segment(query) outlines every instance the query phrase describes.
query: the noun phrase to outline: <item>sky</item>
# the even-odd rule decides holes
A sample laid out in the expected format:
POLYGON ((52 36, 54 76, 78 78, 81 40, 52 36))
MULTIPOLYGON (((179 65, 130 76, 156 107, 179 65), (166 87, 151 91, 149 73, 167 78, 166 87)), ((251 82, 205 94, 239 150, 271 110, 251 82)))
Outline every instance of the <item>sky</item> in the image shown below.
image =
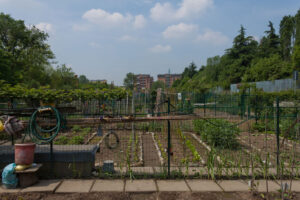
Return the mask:
POLYGON ((269 21, 273 22, 277 31, 282 17, 286 15, 295 15, 300 6, 300 0, 0 0, 0 12, 10 14, 13 18, 24 20, 26 25, 30 26, 34 25, 49 34, 48 42, 56 57, 54 67, 58 64, 65 64, 73 69, 75 73, 79 75, 84 74, 89 80, 105 79, 109 82, 113 81, 117 85, 122 85, 124 78, 128 72, 150 74, 157 80, 157 74, 166 73, 181 73, 193 61, 197 66, 206 65, 206 58, 224 54, 224 50, 231 47, 233 39, 238 33, 241 25, 245 26, 247 35, 251 35, 257 40, 263 37, 269 21))

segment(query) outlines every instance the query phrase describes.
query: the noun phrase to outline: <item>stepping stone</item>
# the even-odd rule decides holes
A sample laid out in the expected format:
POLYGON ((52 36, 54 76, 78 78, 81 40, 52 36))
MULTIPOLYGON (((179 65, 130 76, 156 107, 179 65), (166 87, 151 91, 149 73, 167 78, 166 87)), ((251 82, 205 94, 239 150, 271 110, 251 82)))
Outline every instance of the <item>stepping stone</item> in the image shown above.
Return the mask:
POLYGON ((56 191, 56 193, 75 193, 73 192, 80 193, 85 193, 89 192, 94 182, 94 180, 64 180, 61 185, 60 185, 56 191))
POLYGON ((122 180, 96 180, 91 190, 91 192, 123 192, 124 188, 124 181, 122 180))
POLYGON ((225 181, 221 181, 219 184, 224 190, 226 192, 234 192, 234 191, 238 192, 243 191, 250 191, 249 187, 244 181, 238 180, 223 180, 225 181))
POLYGON ((223 191, 214 181, 208 180, 187 180, 187 182, 193 192, 221 192, 223 191))
POLYGON ((56 180, 40 180, 38 183, 32 186, 26 188, 20 191, 23 192, 48 192, 53 193, 57 187, 58 187, 61 182, 62 181, 56 180))
POLYGON ((17 189, 8 189, 4 188, 1 184, 0 189, 0 193, 16 193, 20 192, 20 189, 16 188, 17 189))
POLYGON ((125 191, 126 192, 155 192, 157 191, 156 186, 154 180, 126 180, 125 191))
MULTIPOLYGON (((256 190, 259 192, 267 192, 266 184, 266 180, 256 180, 255 183, 257 185, 256 190)), ((269 179, 268 184, 268 191, 271 192, 276 192, 280 189, 280 185, 274 182, 275 181, 270 181, 269 179)))
POLYGON ((183 180, 158 180, 157 183, 158 187, 158 191, 162 192, 169 191, 174 191, 179 192, 190 191, 190 190, 187 185, 185 181, 183 180))

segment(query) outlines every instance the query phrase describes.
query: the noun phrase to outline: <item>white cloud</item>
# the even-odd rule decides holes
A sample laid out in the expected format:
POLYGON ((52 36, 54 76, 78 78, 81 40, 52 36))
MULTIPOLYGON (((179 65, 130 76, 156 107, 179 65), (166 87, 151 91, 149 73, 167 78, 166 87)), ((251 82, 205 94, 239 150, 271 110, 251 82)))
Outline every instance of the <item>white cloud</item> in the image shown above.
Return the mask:
POLYGON ((36 25, 36 28, 40 29, 40 30, 45 32, 48 33, 53 33, 54 31, 52 24, 43 22, 40 23, 36 25))
POLYGON ((229 38, 228 37, 224 35, 220 32, 213 31, 209 29, 208 29, 202 34, 198 35, 197 40, 198 41, 206 42, 210 43, 214 45, 223 45, 229 42, 229 38))
POLYGON ((146 22, 146 20, 143 15, 139 15, 135 16, 135 18, 133 22, 134 29, 135 28, 139 29, 137 28, 143 28, 145 26, 146 22))
POLYGON ((100 47, 101 46, 97 43, 95 42, 91 42, 90 41, 89 46, 96 48, 100 47))
POLYGON ((167 2, 162 4, 160 3, 156 3, 154 7, 150 9, 150 16, 153 20, 161 22, 162 21, 169 21, 180 20, 194 17, 199 15, 203 13, 205 10, 213 5, 213 0, 181 0, 183 1, 179 4, 179 8, 174 8, 171 4, 167 2))
POLYGON ((141 28, 145 26, 146 21, 143 15, 138 15, 133 17, 132 15, 128 14, 124 15, 118 12, 110 13, 104 10, 100 9, 92 9, 87 11, 83 14, 82 18, 88 21, 93 24, 101 25, 103 27, 118 27, 122 25, 126 26, 129 24, 133 26, 135 28, 141 28))
POLYGON ((133 37, 128 35, 125 35, 119 38, 121 41, 132 41, 137 40, 133 37))
POLYGON ((78 24, 74 24, 72 27, 73 30, 76 31, 88 31, 90 28, 91 27, 85 24, 80 24, 82 25, 78 24))
POLYGON ((163 33, 164 38, 168 38, 166 39, 173 38, 179 38, 184 37, 191 34, 196 32, 198 28, 197 25, 192 24, 178 23, 180 24, 168 26, 166 29, 163 33))
POLYGON ((158 44, 158 45, 153 46, 155 47, 150 48, 150 51, 154 53, 165 53, 171 51, 171 49, 172 49, 170 45, 164 45, 166 46, 162 45, 158 44))

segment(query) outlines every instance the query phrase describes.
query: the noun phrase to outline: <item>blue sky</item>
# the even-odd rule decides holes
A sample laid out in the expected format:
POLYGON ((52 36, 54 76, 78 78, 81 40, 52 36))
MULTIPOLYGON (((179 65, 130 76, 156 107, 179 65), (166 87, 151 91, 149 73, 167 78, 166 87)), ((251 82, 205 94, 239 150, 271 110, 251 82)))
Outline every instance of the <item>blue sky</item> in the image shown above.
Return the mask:
POLYGON ((109 81, 114 81, 116 85, 121 85, 127 72, 142 73, 150 73, 156 79, 156 75, 160 73, 167 73, 169 69, 174 73, 181 73, 190 62, 194 61, 198 67, 206 63, 206 58, 218 55, 222 55, 225 49, 231 47, 233 39, 237 34, 241 24, 245 26, 247 34, 258 39, 262 37, 270 19, 274 23, 277 32, 281 18, 285 15, 294 15, 300 7, 300 0, 190 0, 58 0, 0 0, 0 11, 10 15, 14 18, 25 20, 26 25, 34 25, 50 34, 49 42, 59 64, 66 64, 72 67, 76 74, 84 74, 90 79, 105 79, 109 81))

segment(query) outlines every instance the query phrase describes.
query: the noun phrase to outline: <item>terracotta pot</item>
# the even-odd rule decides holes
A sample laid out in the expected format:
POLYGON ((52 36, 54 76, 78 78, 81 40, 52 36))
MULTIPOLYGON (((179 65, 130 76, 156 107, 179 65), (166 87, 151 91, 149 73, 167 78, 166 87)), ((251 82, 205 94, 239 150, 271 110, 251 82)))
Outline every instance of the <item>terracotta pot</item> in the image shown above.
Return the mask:
POLYGON ((15 161, 16 165, 29 165, 33 163, 34 159, 34 153, 36 145, 37 144, 31 143, 27 143, 29 144, 15 144, 15 161))

